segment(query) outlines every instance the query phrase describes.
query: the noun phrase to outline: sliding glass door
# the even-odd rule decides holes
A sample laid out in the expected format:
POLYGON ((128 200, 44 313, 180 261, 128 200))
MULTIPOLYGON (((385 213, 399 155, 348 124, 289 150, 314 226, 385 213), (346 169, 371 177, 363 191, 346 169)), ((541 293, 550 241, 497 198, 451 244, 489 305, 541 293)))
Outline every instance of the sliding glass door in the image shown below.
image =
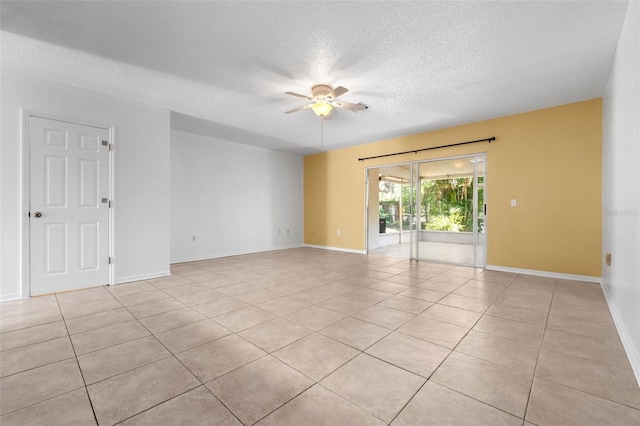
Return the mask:
POLYGON ((485 252, 485 154, 446 158, 421 162, 412 164, 411 183, 412 206, 411 223, 411 258, 416 259, 482 267, 486 265, 485 252))

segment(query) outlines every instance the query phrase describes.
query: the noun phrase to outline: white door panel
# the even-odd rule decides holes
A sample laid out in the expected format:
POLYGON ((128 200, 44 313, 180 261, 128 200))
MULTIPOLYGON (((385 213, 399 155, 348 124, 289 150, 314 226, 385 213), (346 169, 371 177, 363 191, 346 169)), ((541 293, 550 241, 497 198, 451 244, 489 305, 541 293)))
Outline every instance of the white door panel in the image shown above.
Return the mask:
POLYGON ((109 141, 109 132, 105 129, 31 116, 29 125, 30 149, 30 296, 108 284, 109 217, 107 200, 109 195, 109 157, 108 146, 103 145, 103 141, 109 141))

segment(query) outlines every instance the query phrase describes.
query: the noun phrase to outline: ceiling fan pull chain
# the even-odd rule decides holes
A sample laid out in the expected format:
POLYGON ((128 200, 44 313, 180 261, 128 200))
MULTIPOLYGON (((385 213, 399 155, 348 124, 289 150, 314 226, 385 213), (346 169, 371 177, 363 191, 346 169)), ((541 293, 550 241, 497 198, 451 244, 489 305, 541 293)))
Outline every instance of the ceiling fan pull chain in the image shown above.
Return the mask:
POLYGON ((324 145, 324 119, 321 118, 320 123, 321 121, 321 147, 325 146, 324 145))

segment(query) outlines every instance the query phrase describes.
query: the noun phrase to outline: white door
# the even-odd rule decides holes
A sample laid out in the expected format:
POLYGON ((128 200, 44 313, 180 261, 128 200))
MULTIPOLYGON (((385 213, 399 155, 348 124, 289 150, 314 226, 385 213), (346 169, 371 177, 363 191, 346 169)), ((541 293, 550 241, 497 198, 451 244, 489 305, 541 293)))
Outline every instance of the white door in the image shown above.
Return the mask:
POLYGON ((105 129, 31 116, 29 123, 30 151, 30 296, 108 284, 109 276, 109 215, 108 211, 109 183, 109 131, 105 129))

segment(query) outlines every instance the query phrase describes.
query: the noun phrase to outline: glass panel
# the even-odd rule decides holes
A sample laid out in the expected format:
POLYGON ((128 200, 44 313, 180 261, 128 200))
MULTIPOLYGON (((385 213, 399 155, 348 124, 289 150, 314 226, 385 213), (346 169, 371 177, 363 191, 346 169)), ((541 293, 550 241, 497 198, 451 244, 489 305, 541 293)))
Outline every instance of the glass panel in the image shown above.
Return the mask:
POLYGON ((474 265, 477 257, 474 253, 474 245, 476 241, 477 213, 473 195, 477 193, 478 183, 475 178, 477 158, 473 156, 447 159, 419 163, 419 182, 420 194, 419 215, 420 219, 419 242, 420 259, 441 262, 469 265, 474 265))

